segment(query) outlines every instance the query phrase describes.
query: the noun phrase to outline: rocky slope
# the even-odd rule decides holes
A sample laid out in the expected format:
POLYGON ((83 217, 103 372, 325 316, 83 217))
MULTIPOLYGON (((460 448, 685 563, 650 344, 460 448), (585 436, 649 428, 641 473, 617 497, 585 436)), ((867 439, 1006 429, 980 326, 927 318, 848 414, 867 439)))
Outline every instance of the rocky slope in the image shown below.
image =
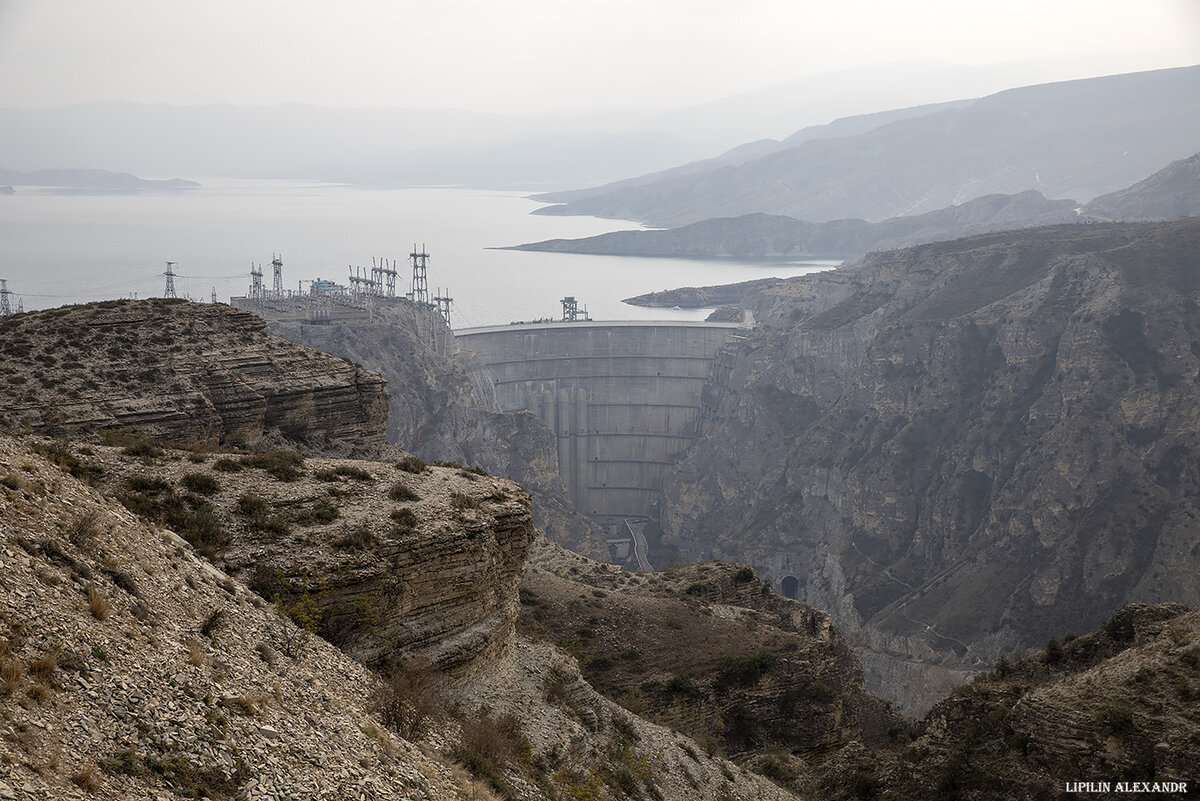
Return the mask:
POLYGON ((295 797, 338 799, 349 797, 458 799, 459 791, 449 760, 432 757, 387 730, 370 700, 378 681, 363 667, 319 639, 306 637, 262 600, 209 565, 173 532, 150 526, 15 439, 0 436, 0 734, 0 799, 54 798, 155 799, 174 795, 217 799, 295 797))
POLYGON ((1194 542, 1196 463, 1200 320, 1195 300, 1200 219, 1158 224, 1068 226, 998 234, 874 255, 855 266, 753 290, 747 301, 764 329, 724 352, 706 396, 705 434, 666 486, 665 536, 687 560, 723 559, 747 562, 776 582, 794 576, 798 597, 829 612, 863 655, 869 685, 913 713, 934 700, 922 691, 938 668, 983 669, 1018 646, 1033 646, 1055 633, 1092 629, 1124 602, 1174 600, 1193 604, 1200 596, 1200 553, 1194 542))
POLYGON ((451 333, 439 324, 436 349, 429 346, 429 320, 411 303, 401 301, 378 310, 374 322, 357 321, 320 326, 271 322, 268 330, 286 339, 351 360, 381 374, 387 380, 391 411, 388 420, 388 440, 430 461, 451 461, 483 468, 496 475, 507 476, 521 483, 533 497, 535 522, 547 536, 579 551, 599 555, 605 551, 602 532, 574 509, 557 470, 557 443, 552 432, 531 413, 501 413, 496 405, 492 387, 481 366, 470 354, 458 353, 451 333))
POLYGON ((882 799, 949 798, 1014 801, 1084 795, 1116 799, 1134 793, 1157 798, 1184 798, 1195 789, 1196 764, 1200 756, 1200 707, 1196 703, 1200 677, 1200 613, 1177 604, 1133 605, 1123 608, 1099 630, 1083 637, 1052 640, 1044 651, 1011 664, 1007 662, 937 705, 923 721, 925 733, 905 749, 873 753, 848 747, 826 771, 804 788, 815 797, 834 799, 873 797, 882 799), (1090 784, 1072 791, 1067 785, 1078 782, 1090 784))
POLYGON ((1174 162, 1152 175, 1125 189, 1095 198, 1084 209, 1090 217, 1109 220, 1169 220, 1181 217, 1200 215, 1200 152, 1188 158, 1174 162))
POLYGON ((767 591, 749 568, 715 562, 644 574, 631 574, 542 543, 531 560, 521 589, 521 627, 526 632, 560 644, 579 657, 590 682, 602 693, 660 724, 667 725, 703 743, 708 751, 732 755, 738 763, 762 771, 766 765, 794 764, 800 772, 820 763, 851 741, 879 747, 889 744, 889 732, 904 728, 900 717, 863 688, 862 668, 825 613, 767 591))
POLYGON ((410 457, 398 463, 303 458, 288 450, 246 455, 166 452, 133 456, 117 448, 96 447, 77 457, 93 482, 129 508, 175 529, 224 570, 268 599, 278 600, 302 622, 360 662, 383 671, 418 654, 430 660, 434 668, 455 678, 479 669, 511 642, 517 607, 517 587, 534 532, 527 495, 514 483, 459 468, 423 467, 410 457))
MULTIPOLYGON (((217 799, 339 798, 514 799, 627 798, 792 799, 754 774, 700 753, 696 745, 674 732, 647 723, 591 691, 571 658, 548 645, 515 640, 511 623, 492 627, 494 648, 474 649, 472 670, 453 658, 441 661, 447 673, 408 660, 388 684, 306 629, 337 633, 322 622, 337 615, 336 591, 358 580, 364 592, 380 574, 329 566, 329 549, 354 550, 360 566, 366 552, 421 561, 421 569, 397 575, 413 604, 404 623, 392 629, 385 605, 354 610, 369 619, 370 637, 413 658, 422 650, 436 661, 482 639, 467 619, 480 613, 454 601, 469 592, 507 609, 515 607, 515 583, 497 576, 497 568, 411 539, 398 547, 394 532, 375 543, 298 539, 276 532, 258 562, 269 569, 288 564, 271 546, 291 548, 293 564, 308 562, 308 591, 298 597, 282 588, 272 605, 198 556, 187 542, 90 488, 70 473, 112 479, 124 456, 110 449, 0 436, 0 738, 0 798, 162 798, 169 794, 217 799)), ((442 544, 454 515, 440 506, 443 484, 462 487, 445 469, 414 483, 428 494, 413 504, 423 539, 442 544)), ((504 507, 528 523, 527 505, 518 497, 457 530, 459 540, 477 543, 502 538, 504 507)), ((203 470, 202 460, 167 451, 143 467, 173 483, 179 469, 203 470)), ((311 462, 304 467, 369 485, 357 471, 395 469, 378 462, 311 462)), ((272 503, 274 527, 304 481, 255 482, 272 503)), ((384 506, 368 496, 364 502, 378 523, 384 506)), ((234 532, 228 555, 246 546, 234 532)))
POLYGON ((622 188, 539 210, 543 214, 583 214, 641 221, 665 227, 753 213, 782 215, 815 222, 853 218, 876 221, 900 215, 919 214, 994 193, 1010 194, 1035 189, 1052 198, 1074 198, 1084 202, 1133 183, 1170 162, 1195 153, 1194 131, 1200 126, 1200 111, 1194 102, 1200 67, 1188 67, 1010 89, 978 100, 969 105, 891 123, 856 136, 812 141, 741 164, 722 166, 697 174, 676 175, 649 184, 622 188))
POLYGON ((104 431, 137 430, 171 442, 203 447, 246 445, 266 436, 348 454, 373 455, 384 445, 387 401, 383 379, 346 361, 265 335, 263 321, 254 315, 222 306, 159 299, 142 301, 110 301, 25 313, 0 320, 0 425, 27 426, 38 432, 99 435, 104 431))

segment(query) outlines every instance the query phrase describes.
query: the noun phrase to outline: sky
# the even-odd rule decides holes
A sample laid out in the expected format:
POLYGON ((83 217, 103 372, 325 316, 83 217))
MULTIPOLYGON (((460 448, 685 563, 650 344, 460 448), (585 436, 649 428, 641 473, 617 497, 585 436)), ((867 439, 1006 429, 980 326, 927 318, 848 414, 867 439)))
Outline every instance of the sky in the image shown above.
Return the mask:
POLYGON ((495 112, 550 113, 601 108, 678 108, 830 71, 922 58, 970 66, 1039 59, 1044 62, 1044 81, 1200 63, 1200 3, 1195 0, 1044 0, 995 3, 931 0, 921 2, 757 0, 269 0, 0 0, 0 107, 35 108, 107 100, 186 105, 216 103, 248 105, 294 103, 367 108, 391 107, 452 108, 495 112))

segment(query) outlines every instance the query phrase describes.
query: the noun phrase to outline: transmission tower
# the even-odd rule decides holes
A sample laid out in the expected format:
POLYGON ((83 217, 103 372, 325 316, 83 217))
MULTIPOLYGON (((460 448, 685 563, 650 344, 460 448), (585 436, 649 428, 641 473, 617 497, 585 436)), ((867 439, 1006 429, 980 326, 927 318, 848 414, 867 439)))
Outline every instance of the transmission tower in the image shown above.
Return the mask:
POLYGON ((217 302, 217 296, 215 287, 213 285, 211 295, 211 303, 215 305, 217 302))
POLYGON ((273 259, 271 264, 273 268, 273 294, 275 298, 282 298, 284 294, 282 278, 282 269, 283 263, 281 258, 281 254, 273 254, 273 259))
MULTIPOLYGON (((391 298, 395 298, 395 289, 396 279, 398 274, 395 268, 395 261, 380 257, 378 270, 373 267, 373 277, 376 281, 381 294, 391 298)), ((375 261, 373 257, 373 265, 375 261)))
POLYGON ((427 260, 429 256, 423 244, 420 252, 418 252, 414 243, 413 251, 410 255, 413 265, 412 288, 411 297, 414 303, 425 305, 430 304, 427 279, 427 260))
POLYGON ((10 300, 11 292, 7 287, 7 281, 4 279, 0 279, 0 316, 8 316, 12 314, 10 300))
POLYGON ((442 291, 440 287, 438 289, 438 295, 432 298, 443 318, 447 327, 450 327, 450 311, 453 301, 452 297, 442 295, 442 291))
POLYGON ((263 299, 263 281, 262 283, 263 274, 261 267, 252 263, 250 275, 252 280, 250 291, 250 298, 260 301, 263 299))
POLYGON ((174 269, 176 262, 166 261, 166 269, 164 273, 165 281, 164 298, 177 298, 174 280, 176 276, 174 269))

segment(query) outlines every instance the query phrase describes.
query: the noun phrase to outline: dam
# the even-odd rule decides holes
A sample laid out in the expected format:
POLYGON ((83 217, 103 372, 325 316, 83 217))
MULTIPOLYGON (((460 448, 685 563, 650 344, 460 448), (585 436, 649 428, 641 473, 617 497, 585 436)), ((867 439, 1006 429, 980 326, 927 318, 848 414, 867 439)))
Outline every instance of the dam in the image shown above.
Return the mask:
POLYGON ((493 382, 500 408, 505 411, 527 410, 539 416, 557 435, 559 471, 577 509, 594 517, 656 517, 663 480, 681 455, 696 439, 703 387, 711 374, 718 350, 741 328, 735 323, 629 321, 625 322, 574 321, 507 325, 454 331, 459 348, 474 353, 485 366, 493 382))

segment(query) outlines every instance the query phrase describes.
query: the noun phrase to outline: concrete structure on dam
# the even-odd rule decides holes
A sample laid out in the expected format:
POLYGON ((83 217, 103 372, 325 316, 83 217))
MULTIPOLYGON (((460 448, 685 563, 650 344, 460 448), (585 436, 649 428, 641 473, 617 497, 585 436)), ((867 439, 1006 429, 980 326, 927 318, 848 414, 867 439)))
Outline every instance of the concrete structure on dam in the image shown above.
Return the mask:
POLYGON ((654 516, 664 478, 680 455, 694 442, 703 386, 710 376, 717 351, 740 327, 733 323, 673 322, 602 322, 586 321, 511 325, 455 331, 458 346, 477 355, 493 378, 500 407, 506 411, 528 410, 540 416, 557 435, 559 471, 578 510, 594 516, 654 516))

